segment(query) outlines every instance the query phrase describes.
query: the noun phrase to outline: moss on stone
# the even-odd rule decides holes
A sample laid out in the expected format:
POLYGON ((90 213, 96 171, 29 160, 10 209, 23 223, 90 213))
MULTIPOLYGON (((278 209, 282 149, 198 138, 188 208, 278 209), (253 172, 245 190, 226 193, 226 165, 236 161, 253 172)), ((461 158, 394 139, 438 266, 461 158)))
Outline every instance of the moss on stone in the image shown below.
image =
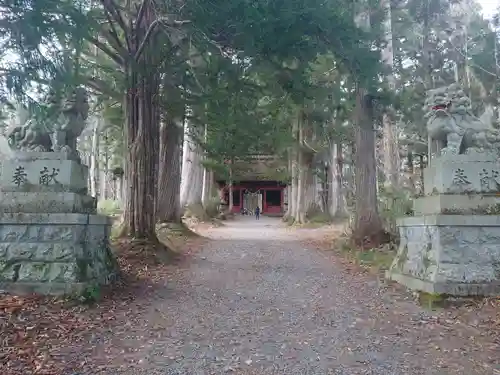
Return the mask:
POLYGON ((479 207, 467 209, 460 209, 456 208, 444 209, 442 211, 443 214, 452 215, 500 215, 500 204, 497 204, 489 206, 483 207, 479 207))
POLYGON ((433 309, 440 308, 444 307, 448 298, 448 296, 444 294, 434 293, 419 292, 418 295, 418 301, 420 305, 427 308, 432 310, 433 309))

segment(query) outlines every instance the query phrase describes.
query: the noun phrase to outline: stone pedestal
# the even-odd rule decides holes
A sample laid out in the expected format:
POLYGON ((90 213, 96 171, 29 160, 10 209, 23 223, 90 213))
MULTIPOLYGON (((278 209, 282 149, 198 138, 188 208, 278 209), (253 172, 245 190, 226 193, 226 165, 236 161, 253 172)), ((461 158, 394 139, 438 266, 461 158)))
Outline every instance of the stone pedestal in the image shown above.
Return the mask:
POLYGON ((386 276, 413 289, 431 293, 446 294, 459 296, 476 295, 500 295, 500 184, 497 183, 500 167, 495 160, 487 156, 477 155, 456 155, 437 158, 424 172, 425 196, 415 200, 414 205, 415 216, 398 220, 398 225, 400 236, 400 246, 392 265, 386 276))
POLYGON ((1 162, 0 175, 0 289, 20 294, 33 292, 45 294, 66 294, 81 293, 88 285, 109 283, 118 273, 117 264, 109 248, 109 236, 110 222, 107 217, 96 215, 96 201, 86 194, 87 174, 87 167, 61 153, 27 153, 18 155, 17 159, 1 162))

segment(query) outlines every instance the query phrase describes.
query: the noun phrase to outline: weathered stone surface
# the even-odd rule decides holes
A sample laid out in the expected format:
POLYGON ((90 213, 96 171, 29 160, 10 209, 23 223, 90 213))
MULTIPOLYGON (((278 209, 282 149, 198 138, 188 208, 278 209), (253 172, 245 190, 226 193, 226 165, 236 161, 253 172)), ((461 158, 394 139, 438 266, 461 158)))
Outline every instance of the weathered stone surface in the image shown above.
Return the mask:
POLYGON ((424 189, 425 195, 442 194, 500 193, 500 166, 495 158, 487 154, 473 154, 471 155, 444 155, 433 160, 430 166, 424 169, 424 189))
POLYGON ((398 222, 401 240, 397 255, 386 277, 400 282, 413 289, 422 290, 429 293, 438 293, 456 295, 493 295, 500 294, 500 216, 476 215, 430 215, 403 219, 398 222))
POLYGON ((27 293, 38 292, 51 294, 76 293, 84 289, 86 285, 94 283, 102 284, 111 281, 116 275, 118 271, 117 265, 108 243, 110 222, 108 218, 99 215, 77 214, 40 214, 18 213, 0 215, 0 290, 14 291, 27 293))
POLYGON ((67 152, 62 151, 56 152, 48 152, 30 151, 26 151, 16 150, 14 154, 14 160, 27 162, 31 161, 42 160, 74 160, 74 154, 67 152))
POLYGON ((109 247, 109 229, 111 222, 107 217, 96 215, 96 200, 87 195, 88 167, 81 164, 80 159, 76 153, 76 140, 84 128, 87 108, 85 89, 75 91, 70 104, 74 106, 79 103, 80 107, 63 106, 55 116, 62 121, 54 126, 52 139, 48 138, 47 130, 39 128, 37 123, 32 121, 14 129, 8 137, 19 149, 10 154, 9 159, 0 161, 0 289, 18 293, 40 292, 54 294, 80 292, 88 285, 107 283, 114 278, 118 271, 117 264, 109 247), (51 149, 60 152, 37 152, 51 149), (81 116, 74 117, 79 110, 81 116))
POLYGON ((44 213, 48 212, 53 213, 96 213, 96 199, 90 196, 69 192, 3 192, 0 196, 0 213, 44 213))
POLYGON ((454 155, 478 153, 483 154, 497 155, 500 148, 500 131, 494 127, 491 121, 485 122, 473 114, 471 101, 459 84, 454 83, 447 86, 436 88, 428 91, 424 106, 425 113, 424 117, 427 121, 427 127, 429 154, 432 158, 444 155, 454 155))
POLYGON ((497 210, 500 205, 500 196, 486 196, 478 194, 441 194, 416 198, 413 203, 414 215, 450 214, 456 215, 461 214, 481 214, 490 212, 493 210, 497 210))
POLYGON ((88 167, 79 163, 78 161, 65 159, 39 159, 27 161, 14 159, 1 162, 0 179, 0 189, 4 192, 28 192, 32 193, 41 192, 73 192, 82 194, 86 194, 87 190, 87 185, 88 167))

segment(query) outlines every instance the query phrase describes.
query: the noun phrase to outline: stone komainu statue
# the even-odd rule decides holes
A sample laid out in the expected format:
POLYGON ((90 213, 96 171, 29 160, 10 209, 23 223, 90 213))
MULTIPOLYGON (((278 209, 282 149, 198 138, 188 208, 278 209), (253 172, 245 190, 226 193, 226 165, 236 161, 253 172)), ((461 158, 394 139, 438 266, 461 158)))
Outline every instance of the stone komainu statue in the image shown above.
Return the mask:
POLYGON ((60 101, 54 93, 50 93, 45 100, 49 115, 48 117, 42 120, 31 118, 23 124, 15 127, 8 132, 7 137, 11 147, 25 151, 62 151, 70 153, 76 153, 76 147, 77 139, 81 134, 85 127, 89 112, 88 94, 85 88, 81 87, 77 87, 66 97, 60 101))
POLYGON ((464 154, 472 152, 497 152, 500 141, 500 132, 491 125, 484 123, 472 113, 471 102, 459 85, 453 84, 448 86, 429 91, 425 103, 424 110, 426 114, 428 138, 429 154, 437 156, 441 154, 464 154))

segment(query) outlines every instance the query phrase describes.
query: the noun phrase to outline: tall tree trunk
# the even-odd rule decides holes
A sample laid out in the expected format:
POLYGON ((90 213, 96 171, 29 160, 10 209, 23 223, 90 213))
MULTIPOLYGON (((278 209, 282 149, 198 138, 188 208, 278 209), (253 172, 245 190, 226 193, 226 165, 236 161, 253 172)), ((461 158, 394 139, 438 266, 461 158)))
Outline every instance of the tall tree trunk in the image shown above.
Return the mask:
POLYGON ((233 162, 231 161, 230 160, 229 173, 228 187, 229 191, 228 197, 229 199, 228 206, 229 212, 232 212, 234 204, 234 197, 233 192, 234 194, 233 187, 233 175, 232 170, 233 162))
POLYGON ((206 206, 212 197, 213 193, 213 172, 207 169, 208 168, 203 168, 203 179, 202 198, 202 202, 203 206, 206 206))
POLYGON ((383 241, 382 236, 384 232, 381 219, 378 212, 376 183, 377 179, 375 152, 375 132, 373 128, 373 104, 371 98, 362 87, 356 87, 355 130, 355 188, 356 192, 355 207, 355 216, 353 232, 353 238, 360 245, 368 243, 376 246, 383 241))
POLYGON ((298 116, 297 123, 297 180, 296 203, 294 221, 299 224, 304 224, 306 221, 306 201, 305 203, 307 185, 306 162, 303 148, 304 134, 302 112, 300 112, 298 116))
MULTIPOLYGON (((384 234, 383 225, 378 211, 377 200, 377 174, 375 150, 375 138, 374 123, 373 102, 371 97, 361 83, 356 81, 355 132, 355 213, 353 229, 353 239, 359 245, 363 245, 368 244, 376 246, 383 241, 382 235, 384 234)), ((358 26, 366 31, 370 31, 370 11, 368 3, 364 0, 360 2, 361 6, 355 17, 355 21, 358 26)), ((362 77, 357 77, 358 80, 362 77)))
POLYGON ((91 196, 96 198, 98 197, 99 175, 99 135, 100 121, 97 116, 92 116, 93 123, 91 143, 89 174, 90 178, 90 192, 91 196))
POLYGON ((387 113, 383 115, 383 153, 384 163, 383 161, 384 174, 386 185, 390 186, 391 190, 398 190, 400 183, 400 168, 401 162, 399 153, 398 140, 397 136, 395 133, 395 127, 391 119, 391 115, 387 113))
POLYGON ((160 144, 157 199, 157 215, 158 221, 181 223, 181 218, 180 192, 181 176, 181 149, 180 144, 182 140, 182 125, 178 123, 173 119, 166 115, 165 123, 161 125, 160 134, 160 144))
MULTIPOLYGON (((286 210, 283 217, 284 220, 287 221, 291 218, 293 218, 293 213, 292 215, 293 209, 292 191, 293 183, 293 175, 292 171, 293 165, 292 167, 293 162, 292 157, 293 159, 293 153, 291 148, 288 148, 287 153, 287 159, 288 164, 287 168, 289 176, 289 182, 286 188, 286 210)), ((283 204, 285 203, 284 201, 283 204)))
POLYGON ((115 184, 115 189, 116 193, 115 198, 117 201, 122 203, 123 206, 124 187, 123 180, 123 176, 119 176, 121 177, 116 177, 115 184))
POLYGON ((197 204, 201 204, 202 198, 203 172, 201 161, 202 157, 200 148, 196 143, 191 133, 194 130, 186 120, 184 131, 183 153, 182 164, 180 196, 181 208, 183 209, 187 206, 197 204))
MULTIPOLYGON (((127 188, 126 208, 124 214, 124 226, 126 233, 135 238, 158 241, 155 233, 156 223, 156 209, 155 204, 157 179, 156 174, 158 158, 159 138, 159 123, 158 108, 159 80, 158 73, 151 68, 154 64, 154 54, 152 49, 155 44, 155 38, 151 37, 148 44, 136 61, 125 69, 128 80, 128 90, 126 100, 126 122, 128 150, 125 172, 127 188)), ((141 24, 136 25, 136 30, 133 40, 133 52, 138 49, 156 17, 152 4, 147 3, 145 6, 141 24)))
POLYGON ((314 169, 311 163, 306 162, 304 165, 304 181, 305 185, 304 204, 304 211, 306 214, 306 218, 311 214, 316 214, 321 210, 320 205, 319 192, 317 186, 317 177, 315 173, 314 169))
POLYGON ((291 150, 291 194, 289 198, 290 213, 291 219, 295 220, 297 214, 298 206, 297 207, 298 199, 298 194, 299 172, 298 157, 299 151, 298 124, 295 120, 292 126, 292 132, 294 139, 294 144, 291 150))
MULTIPOLYGON (((391 189, 396 190, 399 188, 400 166, 400 162, 398 139, 395 133, 395 114, 392 107, 387 107, 383 114, 383 156, 384 176, 386 183, 390 185, 391 189)), ((382 0, 382 6, 385 11, 386 17, 384 24, 385 34, 385 47, 381 52, 381 56, 382 60, 388 68, 387 80, 391 91, 396 91, 396 81, 394 75, 394 62, 393 41, 391 4, 390 0, 382 0)))
MULTIPOLYGON (((211 171, 210 171, 205 167, 203 167, 203 171, 202 192, 202 203, 205 208, 208 202, 211 197, 211 187, 213 183, 211 177, 211 171)), ((208 132, 208 127, 209 126, 205 125, 204 134, 204 142, 207 142, 208 132)), ((206 159, 206 155, 204 155, 204 159, 206 159)))
POLYGON ((345 218, 347 215, 345 199, 343 192, 343 169, 342 146, 336 142, 331 142, 330 147, 330 167, 328 171, 329 173, 328 180, 328 204, 329 202, 328 212, 332 218, 345 218))

